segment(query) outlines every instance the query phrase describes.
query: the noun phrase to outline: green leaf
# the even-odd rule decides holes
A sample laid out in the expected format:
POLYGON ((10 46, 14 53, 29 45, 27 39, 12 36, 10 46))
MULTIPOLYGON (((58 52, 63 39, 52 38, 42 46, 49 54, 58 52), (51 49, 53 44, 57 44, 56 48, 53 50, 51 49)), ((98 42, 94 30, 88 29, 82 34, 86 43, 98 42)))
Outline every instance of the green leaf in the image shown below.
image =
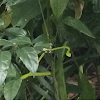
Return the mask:
POLYGON ((22 2, 27 1, 25 0, 3 0, 2 3, 2 4, 7 3, 7 6, 10 6, 15 5, 22 2))
POLYGON ((99 13, 100 13, 100 0, 93 0, 93 8, 94 12, 99 13))
POLYGON ((85 99, 90 100, 96 100, 95 95, 95 91, 89 82, 87 78, 81 71, 80 69, 79 74, 81 86, 81 90, 82 88, 80 98, 79 100, 87 100, 85 99))
POLYGON ((92 33, 84 23, 83 24, 80 20, 70 17, 68 17, 64 19, 63 22, 63 23, 76 29, 80 32, 85 34, 86 35, 90 37, 95 38, 92 33))
POLYGON ((5 81, 7 74, 7 70, 9 67, 11 60, 11 56, 10 52, 6 51, 0 51, 0 85, 5 81))
POLYGON ((69 0, 50 0, 50 4, 53 12, 57 19, 58 18, 63 14, 63 12, 65 9, 67 5, 69 0))
POLYGON ((43 35, 40 35, 32 41, 34 42, 32 43, 43 42, 48 42, 48 39, 46 35, 45 34, 41 34, 43 35))
POLYGON ((11 46, 15 46, 15 47, 19 45, 25 45, 25 44, 30 44, 31 45, 31 41, 30 38, 29 38, 25 36, 24 37, 19 37, 9 40, 9 41, 8 40, 3 40, 3 39, 1 39, 2 44, 4 44, 3 49, 11 46), (8 41, 8 42, 7 42, 8 41))
POLYGON ((66 38, 66 34, 67 36, 66 32, 68 31, 66 31, 63 23, 58 23, 57 25, 56 23, 57 30, 59 31, 57 31, 60 41, 61 42, 63 42, 66 38))
POLYGON ((30 47, 24 47, 20 49, 19 49, 16 51, 17 55, 20 59, 25 65, 30 72, 31 72, 34 76, 38 68, 39 63, 38 58, 37 52, 36 52, 34 48, 30 47))
POLYGON ((1 15, 2 20, 3 18, 4 24, 0 26, 0 30, 4 29, 9 26, 9 25, 11 22, 11 13, 7 11, 4 11, 1 15))
POLYGON ((15 45, 20 45, 31 44, 31 42, 30 38, 29 38, 25 36, 23 37, 18 37, 10 40, 10 42, 11 42, 15 45))
POLYGON ((4 25, 4 23, 3 19, 0 18, 0 26, 4 25))
POLYGON ((1 85, 0 88, 0 99, 3 94, 3 85, 1 85))
POLYGON ((51 49, 51 45, 52 46, 50 42, 48 40, 47 36, 45 34, 41 34, 43 35, 40 35, 32 41, 34 42, 32 43, 36 43, 34 45, 35 50, 39 53, 44 50, 43 49, 43 48, 50 49, 51 49))
POLYGON ((3 71, 8 69, 11 61, 11 53, 8 51, 0 51, 0 71, 3 71))
POLYGON ((12 63, 9 67, 9 69, 7 71, 7 77, 16 77, 16 73, 17 73, 15 68, 12 63))
POLYGON ((13 100, 17 94, 19 89, 22 82, 22 80, 20 79, 16 79, 18 80, 12 80, 6 83, 4 87, 4 96, 6 100, 13 100))
POLYGON ((32 87, 40 94, 42 95, 49 100, 53 100, 49 94, 47 93, 49 92, 44 90, 36 84, 34 83, 32 83, 32 87))
POLYGON ((3 84, 7 76, 7 71, 0 71, 0 86, 3 84))
POLYGON ((50 83, 43 77, 40 76, 36 78, 40 81, 40 83, 44 85, 45 89, 46 88, 53 93, 54 93, 54 91, 50 83))
POLYGON ((27 34, 27 32, 23 29, 16 27, 12 27, 10 28, 6 28, 8 29, 4 30, 3 34, 4 34, 9 37, 13 37, 22 36, 26 36, 27 34))
MULTIPOLYGON (((18 4, 11 7, 13 15, 12 16, 12 25, 15 26, 20 26, 24 27, 29 20, 36 17, 37 15, 41 14, 40 6, 39 5, 38 0, 26 0, 25 2, 21 3, 18 4)), ((43 10, 46 6, 46 0, 39 0, 41 1, 42 8, 43 10)))
POLYGON ((7 44, 12 45, 14 45, 9 41, 4 39, 0 39, 0 46, 9 45, 7 44))
POLYGON ((56 88, 58 89, 59 99, 62 100, 67 100, 67 95, 65 82, 64 73, 63 64, 62 57, 60 57, 56 60, 55 67, 55 75, 58 86, 57 84, 56 88))

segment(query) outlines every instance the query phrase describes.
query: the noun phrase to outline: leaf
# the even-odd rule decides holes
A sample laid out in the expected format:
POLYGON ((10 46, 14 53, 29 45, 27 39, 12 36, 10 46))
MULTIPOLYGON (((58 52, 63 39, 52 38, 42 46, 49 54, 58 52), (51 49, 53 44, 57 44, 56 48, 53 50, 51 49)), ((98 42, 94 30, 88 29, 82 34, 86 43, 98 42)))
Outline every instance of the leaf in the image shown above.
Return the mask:
POLYGON ((11 46, 15 46, 15 47, 19 45, 21 45, 30 44, 31 46, 31 42, 30 38, 29 38, 25 36, 23 37, 19 37, 12 39, 7 42, 7 40, 5 40, 1 39, 1 41, 4 46, 3 45, 3 49, 11 46), (5 44, 3 44, 3 43, 4 43, 5 44))
POLYGON ((2 4, 6 3, 7 6, 10 6, 15 5, 22 2, 27 1, 25 0, 3 0, 2 3, 2 4))
POLYGON ((85 34, 86 35, 90 37, 95 38, 92 33, 84 23, 83 24, 80 20, 70 17, 68 17, 64 19, 63 22, 63 23, 76 29, 80 32, 85 34))
POLYGON ((62 57, 60 57, 56 60, 55 65, 55 77, 57 82, 57 86, 56 87, 58 91, 59 96, 59 100, 67 100, 67 95, 66 88, 64 75, 63 62, 62 57))
POLYGON ((7 74, 7 70, 9 67, 11 60, 11 56, 10 52, 6 51, 0 51, 0 85, 5 81, 7 74))
POLYGON ((32 43, 36 43, 34 45, 35 50, 39 53, 44 50, 43 49, 43 48, 50 49, 51 49, 52 44, 49 42, 47 36, 45 34, 41 34, 43 35, 40 35, 32 41, 34 42, 32 43))
POLYGON ((57 31, 60 41, 61 42, 63 42, 66 38, 66 34, 67 36, 66 32, 68 31, 66 31, 63 23, 58 23, 57 25, 56 23, 57 30, 59 31, 57 31))
POLYGON ((76 19, 80 19, 82 15, 82 13, 84 6, 84 1, 75 1, 75 17, 76 19))
MULTIPOLYGON (((39 5, 38 0, 25 0, 27 1, 18 4, 11 7, 13 15, 12 13, 12 25, 15 26, 19 26, 24 27, 29 20, 36 17, 37 15, 41 14, 40 6, 39 5)), ((46 0, 40 0, 41 2, 42 9, 44 9, 46 6, 46 0)))
POLYGON ((31 44, 31 42, 30 38, 29 38, 25 36, 23 37, 18 37, 14 39, 12 39, 9 41, 16 45, 20 45, 31 44))
POLYGON ((0 26, 4 25, 4 23, 3 19, 0 18, 0 26))
POLYGON ((87 100, 85 99, 90 100, 96 100, 95 95, 95 91, 89 82, 86 76, 81 72, 82 68, 81 68, 79 72, 80 81, 82 90, 81 91, 80 99, 78 100, 87 100))
POLYGON ((1 15, 2 20, 3 18, 4 24, 5 25, 0 26, 0 30, 4 29, 9 26, 9 25, 11 22, 11 13, 6 11, 4 11, 1 15))
POLYGON ((43 35, 40 35, 32 41, 34 42, 32 43, 43 42, 48 42, 48 39, 46 35, 45 34, 41 34, 43 35))
POLYGON ((0 71, 0 86, 3 84, 7 76, 7 71, 0 71))
POLYGON ((0 88, 0 99, 3 94, 3 85, 1 85, 0 88))
POLYGON ((4 96, 6 100, 13 100, 17 94, 19 89, 22 82, 22 80, 20 79, 16 79, 18 80, 12 80, 6 83, 4 87, 4 96))
POLYGON ((12 27, 10 28, 6 28, 8 29, 4 30, 3 34, 4 34, 9 37, 14 37, 14 38, 18 36, 26 36, 27 34, 27 32, 23 29, 16 27, 12 27))
POLYGON ((93 8, 94 12, 99 13, 100 13, 100 0, 93 0, 93 8))
POLYGON ((47 81, 46 80, 44 77, 39 76, 39 77, 36 78, 40 81, 40 83, 44 85, 44 87, 48 89, 50 92, 54 93, 54 91, 50 83, 47 81))
POLYGON ((16 77, 16 73, 17 73, 15 68, 12 63, 9 67, 9 69, 7 71, 7 77, 16 77))
POLYGON ((9 51, 0 51, 0 71, 3 71, 8 69, 11 61, 11 55, 9 51))
POLYGON ((58 18, 63 14, 63 12, 65 9, 67 5, 69 0, 50 0, 50 4, 53 12, 57 19, 58 18))
POLYGON ((10 45, 14 45, 9 41, 4 39, 0 39, 0 46, 3 46, 9 44, 10 45))
POLYGON ((12 39, 7 42, 7 40, 5 40, 1 39, 2 45, 4 43, 3 49, 11 46, 15 46, 15 47, 19 45, 21 45, 30 44, 31 46, 31 42, 30 38, 29 38, 25 36, 23 37, 19 37, 12 39))
POLYGON ((49 92, 44 90, 36 84, 34 83, 32 83, 32 87, 40 94, 42 95, 49 100, 52 100, 51 96, 47 93, 49 92))
POLYGON ((20 59, 25 65, 30 72, 31 72, 34 76, 38 68, 39 63, 38 58, 37 52, 36 52, 34 48, 30 47, 24 47, 20 49, 19 49, 16 51, 17 55, 20 59))

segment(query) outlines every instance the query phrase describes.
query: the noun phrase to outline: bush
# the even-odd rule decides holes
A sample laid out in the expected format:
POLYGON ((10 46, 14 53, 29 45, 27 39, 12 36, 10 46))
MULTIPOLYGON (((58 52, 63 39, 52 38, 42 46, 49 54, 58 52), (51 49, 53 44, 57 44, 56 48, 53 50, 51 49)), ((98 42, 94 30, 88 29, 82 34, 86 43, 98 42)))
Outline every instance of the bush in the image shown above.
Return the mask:
POLYGON ((100 17, 99 19, 100 11, 100 1, 98 0, 40 0, 2 0, 0 3, 1 4, 0 9, 0 68, 0 98, 4 100, 63 100, 73 99, 82 100, 95 100, 100 98, 99 94, 100 90, 99 85, 100 80, 99 76, 100 72, 99 70, 100 68, 99 63, 100 65, 99 57, 100 59, 100 34, 99 36, 100 28, 100 17), (92 76, 96 78, 93 80, 92 76))

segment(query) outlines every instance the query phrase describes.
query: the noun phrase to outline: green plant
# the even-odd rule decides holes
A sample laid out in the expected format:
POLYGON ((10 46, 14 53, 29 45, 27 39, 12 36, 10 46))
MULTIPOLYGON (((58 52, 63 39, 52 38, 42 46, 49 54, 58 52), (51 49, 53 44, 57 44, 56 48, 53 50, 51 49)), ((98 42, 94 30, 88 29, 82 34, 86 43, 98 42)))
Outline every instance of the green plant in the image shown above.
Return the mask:
POLYGON ((44 100, 65 100, 72 99, 67 95, 70 93, 75 94, 74 98, 78 100, 89 99, 93 100, 100 97, 96 94, 96 90, 92 87, 88 80, 88 75, 90 75, 94 72, 91 71, 93 65, 93 70, 96 74, 97 79, 98 83, 100 81, 99 76, 99 67, 100 61, 99 63, 100 53, 100 34, 99 36, 100 28, 100 21, 99 14, 100 10, 99 5, 100 5, 99 0, 40 0, 0 0, 0 7, 0 98, 4 100, 44 100), (73 75, 77 74, 77 85, 74 84, 70 84, 66 81, 73 75))

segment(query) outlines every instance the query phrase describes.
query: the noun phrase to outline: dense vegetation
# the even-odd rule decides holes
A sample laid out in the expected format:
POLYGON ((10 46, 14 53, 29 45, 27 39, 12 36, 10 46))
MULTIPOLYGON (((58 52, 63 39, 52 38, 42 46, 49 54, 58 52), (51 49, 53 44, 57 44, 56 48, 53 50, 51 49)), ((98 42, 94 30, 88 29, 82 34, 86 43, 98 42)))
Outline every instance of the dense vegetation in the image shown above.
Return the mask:
POLYGON ((99 74, 100 76, 100 0, 1 0, 0 3, 0 100, 67 100, 71 99, 82 100, 95 100, 100 98, 100 79, 99 74))

